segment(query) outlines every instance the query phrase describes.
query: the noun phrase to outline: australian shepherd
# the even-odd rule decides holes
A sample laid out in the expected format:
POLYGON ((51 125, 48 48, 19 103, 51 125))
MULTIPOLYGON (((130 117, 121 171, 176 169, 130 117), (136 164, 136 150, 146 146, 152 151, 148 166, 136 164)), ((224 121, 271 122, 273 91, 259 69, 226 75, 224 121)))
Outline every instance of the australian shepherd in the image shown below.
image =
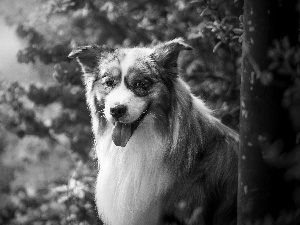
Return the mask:
POLYGON ((87 102, 91 112, 93 133, 95 138, 95 147, 99 165, 99 171, 96 183, 96 202, 99 215, 105 224, 112 225, 158 225, 162 224, 211 225, 221 225, 234 224, 236 220, 237 188, 237 159, 238 135, 213 116, 211 110, 207 108, 202 100, 194 96, 185 82, 180 78, 177 62, 180 51, 193 49, 181 37, 171 41, 150 47, 120 48, 116 49, 95 45, 80 47, 72 51, 69 57, 78 59, 83 71, 87 102))

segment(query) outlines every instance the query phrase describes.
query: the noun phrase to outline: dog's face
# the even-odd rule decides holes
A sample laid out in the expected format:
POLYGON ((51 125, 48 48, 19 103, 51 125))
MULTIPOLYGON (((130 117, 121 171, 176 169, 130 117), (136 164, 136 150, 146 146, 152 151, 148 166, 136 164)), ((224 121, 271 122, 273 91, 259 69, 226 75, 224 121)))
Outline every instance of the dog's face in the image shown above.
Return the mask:
POLYGON ((184 49, 193 49, 180 38, 151 48, 109 49, 104 47, 94 46, 81 47, 71 52, 70 57, 77 57, 82 67, 85 74, 85 83, 89 92, 94 95, 96 104, 102 105, 103 113, 108 122, 112 123, 114 126, 112 137, 115 145, 124 147, 127 143, 135 130, 147 115, 152 114, 161 115, 160 109, 168 105, 168 93, 173 80, 177 78, 177 60, 179 52, 184 49))
POLYGON ((146 49, 126 49, 117 51, 118 57, 108 58, 104 59, 99 65, 100 70, 99 73, 99 82, 105 93, 102 97, 105 99, 105 103, 104 114, 108 121, 112 123, 117 123, 132 124, 141 118, 147 111, 150 104, 150 96, 156 91, 155 87, 158 81, 157 73, 150 68, 153 63, 149 56, 149 51, 146 49))

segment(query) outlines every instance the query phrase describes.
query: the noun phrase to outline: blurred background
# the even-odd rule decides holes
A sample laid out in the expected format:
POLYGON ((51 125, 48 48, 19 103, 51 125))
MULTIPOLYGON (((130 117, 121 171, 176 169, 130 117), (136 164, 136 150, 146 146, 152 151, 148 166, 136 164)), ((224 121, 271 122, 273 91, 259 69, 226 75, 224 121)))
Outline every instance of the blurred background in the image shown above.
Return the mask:
POLYGON ((1 0, 0 5, 0 224, 16 225, 20 224, 37 225, 76 224, 86 225, 100 223, 97 218, 94 202, 94 183, 97 167, 93 146, 89 115, 86 104, 80 70, 77 62, 69 60, 67 56, 74 46, 93 44, 115 46, 141 46, 153 44, 179 37, 185 38, 196 50, 181 53, 179 60, 182 77, 191 87, 194 94, 201 97, 215 111, 215 115, 232 128, 238 129, 241 44, 242 38, 242 7, 243 1, 203 0, 190 1, 186 0, 100 0, 1 0))

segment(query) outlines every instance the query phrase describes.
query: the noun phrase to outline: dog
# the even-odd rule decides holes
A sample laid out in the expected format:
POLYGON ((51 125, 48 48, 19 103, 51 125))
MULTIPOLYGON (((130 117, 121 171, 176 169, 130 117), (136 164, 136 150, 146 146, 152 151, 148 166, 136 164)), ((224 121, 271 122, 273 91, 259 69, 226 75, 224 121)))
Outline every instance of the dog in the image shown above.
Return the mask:
POLYGON ((239 138, 236 132, 224 125, 212 115, 212 111, 206 106, 203 101, 192 94, 188 86, 181 78, 177 63, 179 54, 183 50, 193 50, 181 37, 173 40, 150 47, 120 48, 116 49, 108 47, 93 45, 75 48, 68 57, 77 59, 82 68, 87 102, 91 113, 92 127, 95 139, 95 149, 99 164, 99 170, 96 183, 95 198, 99 215, 105 225, 142 225, 183 224, 220 225, 235 224, 237 206, 237 153, 239 138))

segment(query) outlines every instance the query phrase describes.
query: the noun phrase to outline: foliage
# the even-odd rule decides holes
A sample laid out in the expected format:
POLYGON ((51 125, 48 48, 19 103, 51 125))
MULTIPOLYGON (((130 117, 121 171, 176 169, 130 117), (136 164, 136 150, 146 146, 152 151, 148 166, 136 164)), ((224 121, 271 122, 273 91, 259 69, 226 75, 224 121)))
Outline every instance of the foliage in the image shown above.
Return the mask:
MULTIPOLYGON (((189 1, 185 0, 149 0, 127 1, 109 0, 102 1, 92 0, 64 0, 38 1, 34 0, 37 6, 27 17, 25 13, 20 16, 6 14, 6 19, 18 25, 16 31, 18 36, 28 41, 28 46, 17 54, 18 62, 33 64, 38 62, 53 65, 56 83, 45 85, 32 84, 28 86, 16 83, 1 82, 0 95, 0 111, 3 141, 1 145, 0 154, 4 154, 9 145, 9 137, 3 133, 16 134, 21 140, 31 135, 52 144, 48 147, 62 146, 73 156, 70 173, 75 170, 72 178, 55 179, 32 192, 26 186, 15 188, 11 185, 5 188, 6 202, 0 214, 0 223, 13 224, 95 224, 98 219, 94 209, 93 191, 96 169, 93 157, 90 119, 86 104, 79 66, 76 61, 71 61, 66 57, 73 47, 92 43, 114 46, 123 46, 144 45, 172 39, 179 36, 185 37, 195 49, 192 53, 182 53, 179 62, 183 77, 190 85, 194 93, 204 98, 209 105, 216 110, 216 114, 225 124, 238 129, 239 103, 239 80, 242 32, 242 1, 206 0, 189 1), (77 169, 73 168, 78 164, 77 169)), ((17 170, 16 165, 12 164, 5 167, 14 175, 17 170)), ((279 61, 282 57, 289 60, 276 51, 270 54, 279 61)), ((299 77, 295 77, 291 86, 299 84, 299 77)), ((296 74, 299 75, 299 62, 291 67, 297 66, 296 74)), ((276 64, 269 71, 282 68, 276 64)), ((295 49, 288 57, 299 54, 295 49)))
MULTIPOLYGON (((291 46, 287 37, 282 40, 276 41, 273 48, 270 49, 268 54, 271 61, 268 67, 268 71, 264 73, 261 78, 261 82, 267 85, 273 81, 275 81, 277 85, 286 85, 287 87, 284 95, 283 104, 286 108, 290 107, 294 107, 300 104, 300 47, 291 46)), ((300 125, 295 129, 300 132, 300 125)), ((292 119, 295 123, 296 118, 292 119)), ((299 125, 299 122, 296 123, 299 125)))
POLYGON ((241 24, 238 17, 241 13, 241 3, 237 2, 213 1, 201 1, 171 0, 155 1, 143 0, 135 1, 131 0, 121 1, 116 0, 106 1, 87 0, 83 1, 71 0, 55 0, 39 2, 37 9, 30 11, 28 18, 25 14, 20 17, 7 15, 7 19, 18 25, 16 31, 18 36, 28 41, 28 46, 24 49, 20 50, 17 56, 19 63, 35 63, 39 62, 53 65, 54 70, 53 75, 57 82, 50 85, 42 85, 32 84, 26 87, 17 83, 10 84, 2 83, 0 109, 3 125, 7 131, 17 134, 19 138, 25 138, 29 135, 48 140, 53 145, 64 145, 76 159, 71 168, 78 163, 82 165, 77 168, 74 176, 70 179, 54 180, 48 184, 39 188, 32 194, 26 185, 20 189, 9 187, 7 193, 11 198, 0 217, 5 219, 5 224, 95 224, 97 217, 94 210, 93 193, 94 182, 97 169, 93 162, 92 139, 89 114, 85 102, 83 87, 80 76, 81 72, 76 61, 71 61, 66 57, 73 47, 92 43, 116 46, 127 46, 151 44, 181 36, 187 38, 195 49, 193 54, 182 54, 179 63, 182 69, 183 78, 189 83, 194 93, 203 97, 211 107, 218 109, 217 116, 230 126, 237 128, 239 111, 239 81, 238 74, 240 51, 240 43, 235 40, 241 33, 235 29, 240 28, 241 24), (225 44, 220 45, 219 41, 225 44))
POLYGON ((262 71, 260 78, 262 85, 272 85, 285 89, 282 101, 282 106, 286 111, 293 129, 296 141, 292 144, 292 148, 288 151, 284 151, 284 146, 282 140, 277 140, 272 143, 267 144, 263 149, 263 157, 266 162, 273 167, 281 169, 285 171, 284 178, 287 183, 294 183, 293 198, 296 210, 282 211, 278 218, 275 218, 268 214, 265 219, 259 224, 298 224, 300 221, 300 188, 299 184, 300 178, 300 119, 300 66, 300 46, 291 46, 287 37, 282 40, 278 40, 274 42, 273 48, 269 49, 268 55, 270 62, 266 71, 262 71))
MULTIPOLYGON (((280 193, 289 203, 289 205, 277 200, 277 195, 270 194, 272 202, 267 202, 272 204, 273 209, 262 206, 262 209, 273 211, 274 214, 269 214, 260 220, 250 221, 242 221, 246 224, 300 224, 299 185, 299 149, 300 125, 299 121, 300 117, 299 79, 300 72, 299 68, 300 58, 299 51, 300 49, 297 43, 291 44, 289 38, 293 39, 298 34, 285 32, 287 36, 280 40, 275 40, 269 48, 265 71, 261 71, 258 65, 249 53, 246 42, 243 50, 244 55, 254 72, 249 73, 247 63, 244 75, 250 76, 250 82, 253 86, 255 91, 245 91, 243 96, 249 103, 259 101, 270 105, 262 108, 269 110, 266 118, 262 113, 264 119, 268 120, 268 116, 273 119, 272 123, 280 129, 281 134, 272 135, 272 128, 265 126, 259 126, 260 131, 265 133, 258 136, 259 148, 262 152, 262 156, 264 161, 272 171, 263 175, 277 176, 276 179, 282 179, 282 183, 274 185, 273 182, 271 190, 265 185, 266 189, 261 187, 261 190, 275 191, 280 189, 280 193), (273 111, 281 111, 280 117, 271 117, 273 111), (277 215, 275 210, 276 200, 278 201, 277 210, 279 210, 277 215), (273 118, 283 119, 277 123, 273 118), (290 191, 282 191, 281 187, 285 188, 290 191), (270 107, 272 99, 274 108, 270 107), (259 83, 255 83, 253 79, 257 79, 259 83), (267 98, 271 102, 265 102, 267 98), (272 136, 272 141, 268 136, 272 136), (279 125, 281 122, 284 126, 279 125)), ((255 137, 251 136, 251 129, 246 126, 243 133, 244 143, 251 147, 253 145, 247 140, 255 140, 255 137)), ((253 192, 250 196, 254 197, 255 200, 249 198, 242 203, 248 204, 253 200, 257 205, 263 203, 261 198, 256 198, 257 193, 253 192)), ((250 209, 246 214, 241 213, 241 217, 245 216, 249 218, 255 217, 259 210, 256 211, 256 207, 251 207, 255 210, 250 209)), ((262 55, 259 49, 252 49, 258 60, 262 55)), ((260 158, 261 156, 254 154, 251 160, 260 158)), ((248 181, 253 180, 250 174, 245 176, 248 181)), ((266 63, 260 58, 259 65, 266 63)), ((259 117, 257 113, 257 109, 253 109, 254 114, 259 117)), ((254 9, 249 7, 251 15, 254 9)), ((293 31, 297 31, 297 27, 293 27, 293 31)), ((248 104, 249 113, 252 111, 248 104)), ((278 28, 268 27, 275 30, 278 28)), ((252 23, 249 20, 247 24, 252 23)), ((249 120, 243 124, 249 123, 249 120)), ((272 182, 264 184, 269 185, 272 182)), ((258 164, 256 168, 260 168, 258 164)), ((256 121, 252 119, 252 122, 256 121)))

